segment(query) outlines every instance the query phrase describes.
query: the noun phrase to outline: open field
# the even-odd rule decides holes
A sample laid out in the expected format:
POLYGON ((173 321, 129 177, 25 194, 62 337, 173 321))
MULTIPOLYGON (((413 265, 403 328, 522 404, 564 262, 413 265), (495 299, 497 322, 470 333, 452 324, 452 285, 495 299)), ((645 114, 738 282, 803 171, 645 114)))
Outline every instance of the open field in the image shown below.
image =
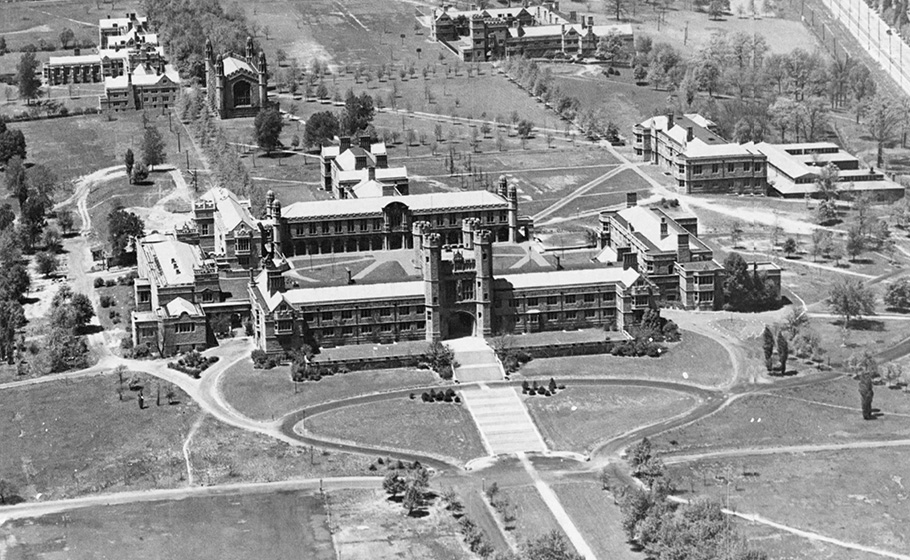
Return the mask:
POLYGON ((515 516, 514 528, 510 533, 520 545, 552 531, 561 531, 558 523, 534 486, 528 483, 521 485, 500 486, 500 493, 507 498, 515 516))
POLYGON ((289 367, 279 367, 271 370, 253 369, 250 362, 239 362, 224 373, 220 387, 227 401, 239 412, 254 419, 265 420, 279 418, 291 412, 319 403, 338 400, 372 393, 441 384, 439 377, 429 370, 397 369, 362 371, 323 377, 320 381, 298 382, 296 392, 290 376, 289 367))
POLYGON ((555 484, 553 488, 570 517, 585 537, 586 541, 592 548, 599 558, 617 560, 640 560, 644 558, 643 554, 632 551, 621 528, 622 516, 618 506, 614 504, 612 495, 602 490, 599 484, 594 482, 572 482, 555 484))
POLYGON ((330 528, 337 558, 341 560, 368 558, 382 560, 469 559, 473 557, 465 548, 454 517, 445 509, 440 500, 434 500, 427 508, 424 517, 408 516, 406 511, 400 503, 389 500, 384 492, 376 490, 347 490, 331 492, 328 496, 328 508, 331 513, 330 528))
POLYGON ((11 522, 0 528, 0 537, 10 558, 47 558, 58 557, 79 560, 103 558, 129 558, 139 560, 166 558, 192 558, 200 560, 239 560, 253 557, 266 560, 280 560, 300 556, 302 550, 307 550, 307 557, 316 560, 336 559, 324 505, 318 495, 295 492, 275 492, 266 494, 229 495, 137 504, 87 508, 25 520, 11 522))
POLYGON ((162 382, 161 407, 155 404, 158 381, 140 375, 145 388, 145 410, 138 409, 137 393, 125 388, 129 375, 124 376, 123 402, 118 399, 118 378, 112 374, 67 382, 56 382, 0 391, 0 410, 7 411, 6 420, 0 424, 0 440, 3 452, 0 456, 0 477, 14 484, 22 497, 30 500, 40 493, 43 499, 57 499, 105 491, 175 487, 185 480, 186 470, 181 447, 198 407, 176 388, 178 404, 167 405, 166 386, 162 382))
POLYGON ((261 434, 246 431, 226 425, 209 416, 205 416, 190 442, 190 462, 196 483, 208 485, 243 482, 269 482, 294 478, 307 478, 369 475, 370 458, 355 454, 332 451, 315 450, 301 446, 293 446, 261 434))
POLYGON ((409 450, 454 458, 463 462, 487 455, 476 427, 468 411, 461 404, 443 403, 424 403, 419 398, 412 400, 404 397, 336 409, 306 418, 305 425, 307 431, 316 435, 351 441, 366 445, 409 450))
POLYGON ((859 396, 856 391, 854 405, 848 402, 850 383, 845 382, 842 388, 832 389, 829 398, 833 395, 846 404, 831 406, 813 403, 812 393, 808 390, 799 391, 799 397, 785 398, 794 394, 759 394, 742 397, 718 412, 694 423, 659 435, 654 438, 655 447, 667 453, 700 453, 725 449, 768 448, 778 446, 832 444, 860 441, 879 441, 910 437, 910 417, 891 414, 885 403, 902 397, 906 403, 907 394, 876 387, 876 397, 884 397, 874 401, 873 406, 882 410, 884 414, 873 421, 864 421, 858 408, 859 396))
POLYGON ((732 376, 732 367, 729 356, 722 346, 713 340, 695 333, 684 331, 681 342, 672 346, 661 358, 633 358, 608 355, 597 355, 536 359, 524 366, 517 374, 518 378, 554 377, 559 381, 560 377, 573 376, 603 376, 654 379, 711 386, 722 384, 732 376), (683 377, 684 371, 688 375, 687 379, 683 377))
POLYGON ((608 387, 571 385, 551 397, 522 397, 531 415, 549 447, 554 450, 586 453, 602 442, 634 428, 675 416, 695 406, 696 399, 688 395, 670 391, 636 387, 608 387))
MULTIPOLYGON (((670 467, 670 471, 685 489, 694 488, 695 493, 729 501, 730 507, 748 513, 755 513, 777 522, 844 540, 902 553, 910 548, 909 509, 905 506, 908 495, 902 481, 910 479, 910 468, 905 461, 906 449, 853 450, 801 454, 796 458, 790 454, 726 460, 714 460, 670 467), (734 487, 730 488, 713 478, 722 475, 725 471, 735 473, 734 487)), ((803 541, 788 549, 786 557, 805 559, 820 557, 803 541)))

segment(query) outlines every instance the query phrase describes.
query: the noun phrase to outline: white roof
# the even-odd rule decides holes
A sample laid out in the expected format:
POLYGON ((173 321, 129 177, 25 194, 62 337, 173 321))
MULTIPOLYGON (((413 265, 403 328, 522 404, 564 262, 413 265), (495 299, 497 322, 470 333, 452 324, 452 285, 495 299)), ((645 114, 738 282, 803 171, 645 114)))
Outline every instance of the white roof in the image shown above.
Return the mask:
POLYGON ((199 267, 203 261, 202 252, 198 245, 192 245, 178 241, 172 235, 149 235, 140 241, 140 246, 147 256, 151 268, 155 269, 163 280, 162 285, 170 285, 189 284, 195 281, 194 268, 199 267))
MULTIPOLYGON (((180 84, 179 74, 171 65, 167 65, 164 72, 160 74, 151 69, 147 69, 140 65, 131 74, 131 81, 134 86, 149 86, 164 83, 180 84)), ((123 89, 127 88, 130 78, 125 74, 115 77, 109 77, 105 79, 105 89, 123 89)))
POLYGON ((87 55, 67 56, 55 56, 49 57, 47 64, 52 66, 59 65, 93 64, 99 64, 101 61, 101 55, 97 54, 91 54, 87 55))
POLYGON ((287 302, 294 305, 309 305, 333 302, 356 301, 396 300, 404 298, 423 297, 425 292, 424 283, 420 281, 373 284, 335 286, 312 288, 299 288, 286 291, 283 295, 287 302))
POLYGON ((332 216, 380 215, 386 206, 393 203, 405 204, 413 213, 428 213, 436 210, 451 209, 455 210, 462 209, 489 208, 508 209, 508 202, 497 194, 482 190, 480 191, 469 191, 421 194, 405 196, 353 199, 312 201, 294 203, 286 207, 281 215, 288 219, 308 219, 332 216))
MULTIPOLYGON (((600 37, 615 33, 621 36, 633 36, 633 29, 631 24, 600 25, 596 25, 590 28, 584 27, 580 24, 564 24, 565 32, 574 31, 580 35, 584 35, 588 34, 589 30, 596 36, 600 37)), ((534 37, 553 36, 561 36, 563 33, 563 24, 556 24, 554 25, 539 25, 522 27, 521 30, 524 36, 534 37)), ((519 37, 518 27, 510 27, 509 32, 512 37, 519 37)))
POLYGON ((736 143, 709 144, 697 138, 687 142, 684 154, 687 157, 747 156, 756 155, 761 155, 758 151, 736 143))
POLYGON ((384 184, 374 180, 367 180, 359 183, 351 188, 352 191, 357 198, 378 197, 382 197, 384 192, 384 184))
POLYGON ((255 222, 248 206, 243 204, 232 191, 222 187, 216 187, 203 194, 199 199, 212 201, 215 205, 226 231, 231 231, 242 223, 251 228, 255 228, 255 222))
POLYGON ((165 307, 168 315, 174 317, 179 317, 182 313, 186 313, 191 316, 196 316, 200 314, 198 307, 194 304, 181 297, 177 297, 169 302, 165 307))
POLYGON ((638 272, 632 268, 626 269, 619 267, 603 267, 587 269, 538 272, 498 276, 496 280, 509 282, 513 288, 518 289, 549 288, 549 287, 612 283, 619 282, 626 286, 630 286, 636 282, 640 276, 638 272))
POLYGON ((321 155, 324 157, 337 156, 339 155, 340 147, 336 145, 330 145, 326 146, 321 146, 321 155))
MULTIPOLYGON (((99 27, 103 29, 108 29, 116 27, 126 27, 131 22, 131 18, 123 17, 121 18, 104 18, 99 20, 99 27)), ((147 16, 139 16, 135 19, 138 23, 142 24, 147 22, 147 16)))
MULTIPOLYGON (((818 168, 811 167, 803 163, 785 151, 779 146, 764 142, 753 145, 755 148, 766 156, 769 166, 775 170, 794 180, 806 176, 818 176, 818 168)), ((746 145, 751 146, 751 143, 746 145)))
POLYGON ((255 75, 257 72, 248 61, 233 56, 229 56, 223 59, 224 76, 228 76, 238 71, 245 71, 255 75))
MULTIPOLYGON (((666 219, 668 236, 661 238, 661 216, 649 208, 642 206, 635 206, 618 211, 619 216, 632 226, 634 232, 639 233, 643 236, 660 251, 668 252, 678 250, 678 234, 688 234, 688 232, 680 227, 671 219, 666 219)), ((693 236, 689 235, 689 247, 693 249, 693 236)), ((701 249, 697 245, 694 249, 701 249)))

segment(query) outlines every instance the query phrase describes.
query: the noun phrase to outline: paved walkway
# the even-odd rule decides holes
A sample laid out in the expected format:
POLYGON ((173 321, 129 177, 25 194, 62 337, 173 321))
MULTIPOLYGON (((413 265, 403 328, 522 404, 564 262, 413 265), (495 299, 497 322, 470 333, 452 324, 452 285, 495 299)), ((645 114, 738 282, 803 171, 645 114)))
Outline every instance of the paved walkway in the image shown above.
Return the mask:
POLYGON ((524 405, 513 387, 491 388, 481 384, 479 388, 462 390, 462 397, 480 432, 484 443, 491 455, 509 454, 519 452, 547 452, 546 446, 524 405))
POLYGON ((464 383, 490 381, 495 381, 503 379, 505 375, 492 349, 484 339, 477 337, 467 337, 445 341, 445 345, 453 351, 455 360, 458 365, 455 369, 454 376, 457 381, 464 383))

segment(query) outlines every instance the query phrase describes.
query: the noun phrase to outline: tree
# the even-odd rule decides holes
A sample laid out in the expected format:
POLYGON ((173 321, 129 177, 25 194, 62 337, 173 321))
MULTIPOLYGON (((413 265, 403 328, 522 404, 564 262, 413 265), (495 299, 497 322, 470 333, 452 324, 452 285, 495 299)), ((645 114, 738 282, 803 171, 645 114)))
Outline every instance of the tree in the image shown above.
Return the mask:
POLYGON ((352 90, 348 90, 345 100, 345 106, 342 114, 341 127, 344 133, 353 136, 366 129, 373 119, 375 115, 375 110, 372 97, 366 93, 361 94, 359 97, 354 94, 352 90))
POLYGON ((26 99, 26 103, 30 104, 33 99, 37 98, 40 92, 41 81, 38 75, 38 70, 39 64, 33 51, 27 51, 22 54, 17 66, 16 80, 18 85, 19 97, 26 99))
POLYGON ((787 371, 787 363, 789 355, 789 344, 787 338, 781 330, 777 337, 777 347, 780 364, 780 371, 783 376, 787 371))
POLYGON ((412 515, 415 510, 421 508, 424 502, 424 496, 429 484, 429 472, 421 466, 411 470, 406 480, 403 499, 402 503, 408 511, 408 515, 412 515))
POLYGON ((643 83, 647 79, 648 73, 646 68, 641 64, 636 64, 633 70, 633 78, 637 84, 643 83))
POLYGON ((858 378, 859 382, 859 389, 863 419, 870 420, 874 418, 872 411, 872 404, 874 395, 873 382, 874 378, 879 377, 878 365, 874 357, 868 350, 865 350, 861 356, 850 356, 849 363, 850 368, 858 378))
POLYGON ((816 191, 821 195, 824 200, 830 200, 837 197, 837 185, 839 178, 839 168, 831 162, 825 166, 821 168, 815 181, 816 191))
POLYGON ((571 550, 568 542, 562 533, 554 530, 526 543, 523 548, 523 551, 525 560, 583 560, 583 557, 571 550))
POLYGON ((797 241, 792 237, 788 237, 785 241, 782 248, 785 253, 789 257, 793 253, 797 251, 797 241))
POLYGON ((0 231, 5 230, 15 223, 16 216, 12 208, 9 203, 5 203, 0 206, 0 231))
POLYGON ((840 278, 835 281, 829 293, 828 304, 831 311, 842 318, 844 330, 848 329, 851 321, 873 313, 875 308, 875 295, 873 290, 865 285, 860 279, 840 278))
POLYGON ((22 159, 18 156, 13 156, 8 163, 5 172, 5 182, 7 190, 17 199, 21 209, 28 197, 28 183, 26 169, 22 159))
POLYGON ((5 165, 12 157, 17 156, 24 160, 27 154, 25 137, 21 130, 8 128, 4 122, 0 119, 0 165, 5 165))
POLYGON ((46 277, 47 277, 56 272, 58 265, 57 257, 53 252, 47 251, 36 254, 36 262, 38 271, 46 277))
POLYGON ((620 21, 622 16, 626 11, 626 5, 629 0, 609 0, 605 3, 607 10, 608 14, 613 14, 616 21, 620 21))
POLYGON ((74 332, 86 326, 94 315, 94 309, 90 300, 85 294, 74 292, 65 284, 55 294, 51 302, 51 321, 55 328, 65 329, 74 332))
POLYGON ((18 330, 25 325, 26 321, 23 309, 21 305, 18 301, 6 300, 0 300, 0 359, 6 359, 8 364, 13 364, 16 347, 16 335, 18 330))
POLYGON ((6 480, 0 479, 0 504, 4 505, 17 503, 21 499, 18 495, 18 491, 13 484, 6 480))
POLYGON ((258 146, 263 149, 269 154, 281 145, 279 140, 283 125, 282 119, 277 109, 272 108, 263 109, 257 114, 254 121, 255 137, 258 146))
POLYGON ((132 173, 134 165, 135 160, 133 152, 129 147, 124 154, 124 162, 127 176, 132 183, 132 173))
POLYGON ((815 211, 815 221, 821 225, 828 225, 836 222, 839 220, 839 216, 835 202, 832 200, 821 200, 818 205, 815 211))
POLYGON ((147 180, 149 175, 148 167, 144 163, 139 162, 134 165, 131 173, 129 177, 130 183, 135 185, 141 184, 147 180))
POLYGON ((127 211, 121 207, 117 207, 111 211, 108 217, 109 235, 109 239, 112 250, 112 255, 115 260, 119 261, 123 259, 128 250, 132 245, 134 241, 142 236, 144 232, 144 222, 135 214, 127 211))
MULTIPOLYGON (((68 210, 59 210, 56 212, 57 222, 64 235, 68 234, 74 228, 74 217, 72 212, 68 210)), ((0 209, 0 213, 2 213, 2 209, 0 209)))
POLYGON ((910 279, 903 277, 890 284, 886 289, 883 299, 884 303, 890 308, 905 309, 910 309, 910 279))
POLYGON ((765 325, 762 335, 763 343, 763 351, 766 369, 769 373, 773 368, 773 354, 775 343, 774 335, 768 325, 765 325))
POLYGON ((901 118, 898 105, 892 97, 883 92, 878 92, 867 101, 865 111, 867 119, 866 128, 872 140, 876 142, 876 165, 880 167, 884 166, 884 145, 894 140, 896 133, 901 122, 901 118))
POLYGON ((813 261, 815 261, 819 255, 825 255, 831 250, 832 238, 831 232, 823 229, 814 229, 812 235, 811 252, 813 256, 813 261))
POLYGON ((739 311, 766 309, 778 303, 777 291, 771 281, 767 278, 767 274, 750 267, 738 253, 732 251, 723 262, 726 274, 723 287, 724 295, 724 310, 741 310, 739 311))
POLYGON ((386 475, 383 481, 383 489, 394 499, 399 494, 403 493, 406 488, 406 481, 399 475, 397 471, 389 471, 386 475))
POLYGON ((850 227, 847 233, 847 238, 845 246, 846 251, 851 260, 855 260, 858 256, 864 252, 866 248, 866 239, 861 227, 855 224, 854 226, 850 227))
POLYGON ((0 56, 1 56, 7 53, 8 51, 7 45, 5 37, 0 36, 0 56))
POLYGON ((652 457, 652 447, 648 438, 645 438, 630 448, 628 454, 630 466, 635 474, 639 466, 643 464, 652 457))
MULTIPOLYGON (((610 66, 626 57, 627 52, 626 43, 618 33, 612 31, 598 39, 596 55, 610 61, 610 66)), ((627 0, 611 0, 611 2, 623 3, 627 0)))
POLYGON ((17 301, 28 291, 31 281, 30 277, 26 268, 21 263, 17 263, 10 266, 6 266, 0 274, 0 300, 6 300, 17 301))
POLYGON ((69 48, 70 45, 75 42, 75 33, 69 28, 64 28, 60 34, 59 38, 62 48, 65 49, 69 48))
POLYGON ((526 139, 530 136, 533 130, 534 126, 532 122, 523 118, 522 120, 517 123, 516 129, 518 134, 521 138, 526 139))
POLYGON ((709 18, 714 21, 718 20, 724 13, 724 2, 721 0, 711 0, 708 8, 709 18))
POLYGON ((142 156, 142 162, 151 169, 156 165, 160 165, 166 161, 165 146, 164 142, 157 128, 153 126, 149 126, 145 128, 140 149, 142 156))
POLYGON ((42 236, 42 243, 45 249, 49 252, 55 253, 59 250, 61 238, 60 233, 55 227, 48 227, 44 229, 42 236))

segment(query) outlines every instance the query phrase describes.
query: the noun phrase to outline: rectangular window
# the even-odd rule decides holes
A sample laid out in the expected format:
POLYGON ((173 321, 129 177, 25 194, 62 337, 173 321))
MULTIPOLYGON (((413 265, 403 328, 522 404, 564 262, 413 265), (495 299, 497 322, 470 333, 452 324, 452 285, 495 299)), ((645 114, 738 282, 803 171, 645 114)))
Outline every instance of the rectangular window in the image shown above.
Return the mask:
POLYGON ((549 321, 558 321, 559 319, 559 313, 551 312, 550 313, 546 313, 546 320, 549 321))
POLYGON ((277 323, 277 332, 287 333, 293 331, 293 320, 279 320, 277 323))
POLYGON ((413 330, 413 323, 409 322, 403 322, 405 323, 401 323, 400 328, 401 331, 409 331, 413 330))
POLYGON ((359 220, 358 223, 358 230, 362 232, 367 230, 367 220, 359 220))
POLYGON ((237 245, 236 248, 238 252, 250 252, 250 238, 240 238, 236 240, 237 245))
POLYGON ((538 298, 534 297, 532 298, 528 298, 527 301, 527 306, 531 307, 535 307, 538 306, 538 298))
POLYGON ((176 333, 189 333, 195 331, 195 323, 180 323, 176 325, 176 333))
POLYGON ((328 311, 326 312, 322 312, 322 321, 331 321, 334 319, 334 315, 332 311, 328 311))
POLYGON ((200 235, 206 236, 210 234, 209 228, 209 224, 205 223, 200 225, 200 235))
POLYGON ((328 222, 323 222, 322 225, 322 233, 325 234, 329 233, 330 230, 328 222))
POLYGON ((363 320, 370 319, 372 316, 372 310, 368 309, 362 309, 360 312, 360 318, 363 320))
POLYGON ((153 328, 140 328, 140 334, 142 338, 152 338, 156 337, 157 333, 157 329, 153 328))
POLYGON ((751 162, 744 162, 743 167, 744 171, 748 172, 749 171, 751 170, 751 162))
POLYGON ((345 336, 352 336, 354 331, 353 327, 349 326, 342 328, 342 335, 345 336))
POLYGON ((693 174, 700 175, 702 172, 702 166, 700 165, 694 165, 693 168, 693 174))
POLYGON ((499 214, 499 221, 503 223, 506 222, 507 222, 508 218, 507 217, 507 212, 501 211, 499 214))
POLYGON ((214 301, 214 297, 213 293, 209 291, 205 291, 202 295, 202 301, 205 302, 212 302, 214 301))
POLYGON ((343 230, 343 222, 339 221, 335 221, 337 222, 334 222, 334 232, 337 233, 341 233, 343 230))
POLYGON ((728 172, 732 173, 733 172, 735 171, 735 163, 729 163, 727 167, 728 172))
POLYGON ((717 164, 712 164, 712 173, 718 173, 719 169, 719 165, 717 164))
POLYGON ((564 299, 566 305, 574 305, 576 302, 576 296, 573 294, 567 294, 564 299))
POLYGON ((380 309, 380 315, 383 317, 388 317, 392 315, 392 308, 386 307, 380 309))
POLYGON ((415 310, 415 314, 419 314, 420 315, 424 314, 425 309, 423 305, 418 305, 420 306, 416 306, 415 310))
POLYGON ((316 224, 309 224, 309 233, 313 235, 315 235, 317 232, 317 228, 316 224))
POLYGON ((548 296, 546 302, 548 306, 554 306, 558 304, 558 298, 555 296, 548 296))
POLYGON ((388 324, 382 324, 380 327, 380 331, 384 333, 388 333, 392 332, 393 328, 393 326, 394 325, 386 323, 388 324))
POLYGON ((349 310, 342 310, 341 314, 341 318, 344 319, 350 319, 354 316, 352 310, 347 309, 349 310))
POLYGON ((596 296, 595 294, 589 293, 588 294, 584 294, 583 298, 585 303, 591 303, 595 302, 596 296))
POLYGON ((586 319, 592 319, 596 318, 596 310, 594 309, 587 309, 584 311, 584 315, 586 319))
POLYGON ((400 315, 409 315, 410 313, 410 307, 406 306, 405 306, 398 308, 399 314, 400 315))
POLYGON ((149 292, 140 292, 139 295, 139 299, 140 303, 146 303, 150 302, 151 297, 151 293, 149 292))

